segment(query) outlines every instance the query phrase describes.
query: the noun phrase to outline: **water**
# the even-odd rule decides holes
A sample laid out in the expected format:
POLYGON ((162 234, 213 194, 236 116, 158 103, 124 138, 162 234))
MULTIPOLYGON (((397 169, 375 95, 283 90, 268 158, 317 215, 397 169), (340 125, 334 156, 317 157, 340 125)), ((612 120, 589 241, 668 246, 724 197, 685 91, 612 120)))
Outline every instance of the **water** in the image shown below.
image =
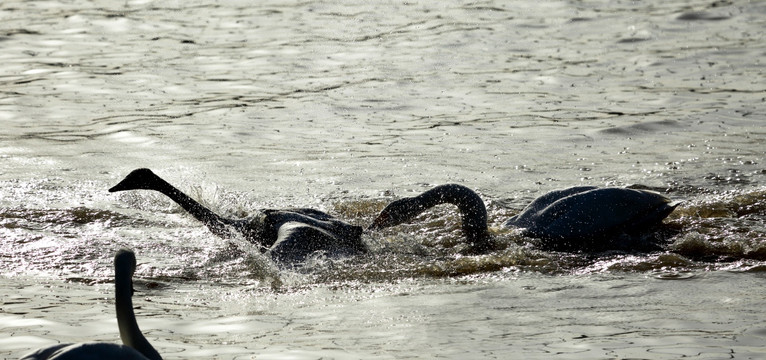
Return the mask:
POLYGON ((763 64, 766 3, 745 1, 581 2, 483 2, 464 4, 404 2, 105 2, 6 1, 0 7, 0 124, 0 252, 1 256, 0 357, 13 359, 34 348, 62 341, 119 341, 112 307, 111 257, 120 246, 135 249, 138 259, 135 305, 141 328, 165 358, 507 358, 508 354, 540 359, 647 358, 762 358, 764 290, 766 191, 763 64), (366 225, 388 201, 452 181, 477 189, 488 205, 491 225, 503 248, 484 256, 460 256, 459 218, 446 206, 422 215, 416 223, 365 236, 372 253, 348 259, 315 258, 299 270, 281 270, 240 241, 218 239, 163 196, 149 192, 107 193, 107 189, 137 167, 147 167, 221 214, 243 217, 257 208, 297 206, 326 210, 354 224, 366 225), (683 202, 665 223, 666 252, 579 254, 542 252, 518 233, 498 228, 529 201, 552 189, 581 185, 643 185, 683 202))

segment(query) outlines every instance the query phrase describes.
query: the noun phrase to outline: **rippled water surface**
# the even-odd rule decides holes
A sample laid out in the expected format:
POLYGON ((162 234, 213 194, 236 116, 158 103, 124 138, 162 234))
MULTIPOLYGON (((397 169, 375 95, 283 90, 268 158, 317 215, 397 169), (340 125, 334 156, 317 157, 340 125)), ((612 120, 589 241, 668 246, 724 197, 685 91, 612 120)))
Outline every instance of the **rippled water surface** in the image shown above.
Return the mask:
POLYGON ((136 250, 138 261, 135 302, 140 327, 165 358, 291 358, 487 358, 592 359, 763 358, 766 251, 766 119, 764 74, 766 3, 755 1, 531 1, 454 3, 402 2, 4 1, 0 8, 0 358, 12 359, 43 345, 91 340, 119 342, 112 302, 112 256, 121 246, 136 250), (485 200, 498 249, 486 255, 464 257, 459 215, 445 205, 423 214, 414 223, 363 236, 370 254, 339 259, 316 256, 298 269, 281 269, 240 239, 221 240, 161 194, 143 191, 108 194, 107 189, 138 167, 147 167, 215 211, 241 218, 261 208, 313 207, 363 227, 389 202, 451 181, 476 189, 485 200), (681 203, 655 235, 664 249, 652 252, 565 253, 540 251, 533 240, 499 226, 534 198, 550 190, 582 184, 643 187, 659 191, 681 203))

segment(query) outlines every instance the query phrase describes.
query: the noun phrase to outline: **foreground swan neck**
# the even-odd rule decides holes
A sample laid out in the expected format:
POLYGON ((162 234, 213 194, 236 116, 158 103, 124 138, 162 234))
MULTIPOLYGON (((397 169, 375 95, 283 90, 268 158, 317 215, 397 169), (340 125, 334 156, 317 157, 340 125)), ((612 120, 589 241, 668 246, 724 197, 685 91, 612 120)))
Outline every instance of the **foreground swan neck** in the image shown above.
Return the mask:
POLYGON ((135 315, 133 310, 132 297, 133 290, 132 285, 132 276, 136 266, 135 257, 131 251, 121 250, 115 257, 115 305, 120 336, 124 344, 138 351, 151 360, 161 360, 161 357, 157 351, 148 341, 141 332, 136 320, 135 315))

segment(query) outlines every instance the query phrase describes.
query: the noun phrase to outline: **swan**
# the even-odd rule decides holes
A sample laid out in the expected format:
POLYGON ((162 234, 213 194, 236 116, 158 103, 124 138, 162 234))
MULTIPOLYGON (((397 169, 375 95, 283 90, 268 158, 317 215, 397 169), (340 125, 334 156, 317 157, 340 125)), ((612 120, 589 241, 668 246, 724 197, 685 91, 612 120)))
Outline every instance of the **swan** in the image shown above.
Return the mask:
POLYGON ((361 238, 362 228, 341 221, 328 214, 318 210, 302 208, 280 209, 261 209, 257 214, 246 219, 232 219, 221 216, 208 209, 161 178, 149 169, 142 168, 131 171, 122 181, 108 190, 114 192, 132 190, 153 190, 164 194, 201 222, 214 234, 220 237, 229 238, 239 235, 251 242, 260 246, 262 250, 270 255, 275 262, 282 264, 298 263, 304 261, 308 255, 318 251, 324 251, 336 255, 361 253, 366 251, 366 247, 361 238))
POLYGON ((115 277, 115 305, 120 336, 124 345, 120 345, 112 343, 100 343, 94 342, 88 343, 60 344, 40 349, 21 358, 21 360, 63 360, 74 359, 85 360, 94 359, 151 360, 162 360, 161 356, 142 334, 136 321, 132 303, 132 278, 136 265, 136 259, 133 252, 125 249, 120 249, 114 257, 115 277))
MULTIPOLYGON (((504 223, 505 227, 521 228, 525 236, 541 239, 543 247, 553 250, 587 250, 624 249, 631 246, 631 237, 659 224, 679 205, 657 192, 615 187, 600 188, 592 186, 578 186, 550 192, 536 199, 517 214, 504 223)), ((483 200, 472 190, 459 184, 447 184, 435 187, 417 196, 399 199, 386 206, 373 221, 368 230, 376 230, 405 223, 424 211, 436 205, 447 203, 456 205, 461 215, 463 233, 473 252, 482 253, 491 250, 494 245, 487 227, 487 213, 483 200)))

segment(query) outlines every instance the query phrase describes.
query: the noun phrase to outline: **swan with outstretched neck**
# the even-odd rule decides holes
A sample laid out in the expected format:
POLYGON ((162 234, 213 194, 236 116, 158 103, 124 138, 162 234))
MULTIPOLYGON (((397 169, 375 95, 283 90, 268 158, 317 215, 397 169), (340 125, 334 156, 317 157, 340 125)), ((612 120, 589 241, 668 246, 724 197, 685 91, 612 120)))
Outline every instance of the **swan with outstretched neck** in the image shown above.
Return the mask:
POLYGON ((318 251, 324 251, 331 255, 341 255, 365 252, 366 247, 361 238, 362 231, 361 227, 348 224, 318 210, 302 208, 282 209, 269 209, 259 210, 256 215, 246 219, 233 219, 220 216, 193 199, 148 169, 143 168, 134 170, 115 186, 109 189, 109 192, 133 190, 153 190, 164 194, 201 222, 215 235, 225 238, 240 236, 258 246, 280 264, 292 264, 304 261, 309 255, 318 251))
MULTIPOLYGON (((624 240, 642 233, 656 226, 678 206, 661 194, 651 191, 612 187, 600 188, 589 186, 578 186, 545 194, 532 202, 520 213, 507 221, 503 226, 521 228, 525 236, 541 239, 543 247, 553 250, 602 250, 611 248, 625 250, 635 242, 624 240)), ((486 252, 494 247, 493 240, 487 226, 487 212, 483 200, 472 190, 460 184, 439 185, 417 196, 404 198, 392 202, 382 210, 369 228, 375 230, 393 226, 408 222, 424 211, 434 206, 446 203, 456 205, 461 215, 463 233, 473 252, 486 252)))
POLYGON ((150 360, 161 360, 161 356, 143 335, 138 326, 133 309, 132 298, 133 293, 132 278, 136 265, 136 259, 133 252, 125 249, 120 249, 114 257, 115 279, 115 305, 120 336, 124 346, 112 343, 100 343, 94 342, 90 343, 60 344, 40 349, 21 358, 21 360, 56 360, 77 359, 81 360, 96 359, 150 360))

